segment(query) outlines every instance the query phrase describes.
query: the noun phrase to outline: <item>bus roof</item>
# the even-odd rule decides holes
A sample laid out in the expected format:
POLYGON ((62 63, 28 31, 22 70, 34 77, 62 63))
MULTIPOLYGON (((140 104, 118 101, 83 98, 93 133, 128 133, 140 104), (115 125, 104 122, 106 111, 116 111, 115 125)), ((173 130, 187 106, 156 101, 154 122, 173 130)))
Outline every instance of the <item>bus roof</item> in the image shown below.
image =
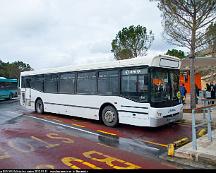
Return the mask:
POLYGON ((0 82, 13 82, 11 83, 16 82, 17 82, 17 79, 8 79, 4 77, 0 77, 0 82))
POLYGON ((128 67, 145 65, 149 66, 175 69, 180 69, 181 63, 180 59, 176 57, 165 55, 157 55, 159 56, 151 57, 147 57, 149 56, 143 57, 139 57, 130 59, 122 60, 115 60, 111 62, 107 62, 92 64, 83 65, 75 66, 72 65, 68 66, 52 68, 39 70, 33 71, 29 71, 21 72, 21 76, 26 76, 31 75, 42 74, 55 73, 71 71, 93 70, 100 69, 105 69, 123 67, 128 67))

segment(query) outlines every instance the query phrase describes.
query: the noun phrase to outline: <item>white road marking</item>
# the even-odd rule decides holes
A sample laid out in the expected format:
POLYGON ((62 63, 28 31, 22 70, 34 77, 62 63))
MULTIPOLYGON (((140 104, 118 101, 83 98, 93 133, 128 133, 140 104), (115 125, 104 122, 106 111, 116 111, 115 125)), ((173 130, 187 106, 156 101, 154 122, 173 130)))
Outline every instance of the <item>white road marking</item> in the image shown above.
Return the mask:
POLYGON ((69 128, 81 131, 87 133, 98 136, 100 136, 100 134, 92 132, 82 129, 75 127, 69 125, 63 124, 56 122, 44 119, 35 117, 33 116, 24 115, 24 116, 33 118, 34 119, 40 120, 43 121, 57 125, 69 128))

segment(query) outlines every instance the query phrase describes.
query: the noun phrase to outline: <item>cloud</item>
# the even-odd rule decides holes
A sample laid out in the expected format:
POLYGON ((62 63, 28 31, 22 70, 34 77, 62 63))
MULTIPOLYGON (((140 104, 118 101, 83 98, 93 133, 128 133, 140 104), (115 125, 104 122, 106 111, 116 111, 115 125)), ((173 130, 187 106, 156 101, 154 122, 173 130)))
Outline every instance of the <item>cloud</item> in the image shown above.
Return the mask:
POLYGON ((111 42, 115 37, 118 31, 125 27, 132 25, 141 25, 147 27, 147 31, 152 30, 156 37, 148 54, 149 55, 167 50, 170 46, 160 36, 162 31, 160 13, 155 2, 149 2, 149 0, 92 0, 18 0, 9 1, 5 0, 0 0, 0 59, 11 62, 15 60, 20 60, 30 64, 35 69, 53 67, 74 64, 103 61, 108 61, 113 60, 113 56, 111 52, 111 42))

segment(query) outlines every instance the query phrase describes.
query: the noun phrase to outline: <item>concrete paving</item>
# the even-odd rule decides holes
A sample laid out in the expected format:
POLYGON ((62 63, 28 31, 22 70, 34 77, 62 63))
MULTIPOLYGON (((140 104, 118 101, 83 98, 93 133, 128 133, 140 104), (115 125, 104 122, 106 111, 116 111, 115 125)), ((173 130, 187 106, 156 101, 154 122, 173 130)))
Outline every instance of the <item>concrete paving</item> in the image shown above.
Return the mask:
MULTIPOLYGON (((216 110, 212 110, 211 114, 212 120, 212 140, 211 142, 208 138, 208 134, 206 134, 198 138, 198 135, 197 138, 197 150, 193 149, 192 146, 192 142, 189 143, 175 150, 175 152, 174 157, 177 158, 183 159, 187 159, 189 160, 185 161, 186 164, 190 164, 191 162, 192 161, 197 163, 201 165, 212 165, 214 169, 215 167, 216 169, 216 128, 214 131, 214 129, 216 126, 216 110)), ((192 114, 190 113, 184 113, 183 115, 183 119, 188 122, 191 122, 192 120, 192 114)), ((197 113, 195 114, 196 120, 196 122, 200 122, 204 121, 203 118, 203 113, 197 113)), ((184 107, 185 109, 190 106, 188 106, 188 102, 185 103, 187 104, 184 107)), ((202 106, 201 104, 196 107, 198 107, 202 106)), ((209 168, 204 166, 204 167, 201 168, 209 168)), ((207 126, 206 124, 206 128, 207 130, 207 126)))

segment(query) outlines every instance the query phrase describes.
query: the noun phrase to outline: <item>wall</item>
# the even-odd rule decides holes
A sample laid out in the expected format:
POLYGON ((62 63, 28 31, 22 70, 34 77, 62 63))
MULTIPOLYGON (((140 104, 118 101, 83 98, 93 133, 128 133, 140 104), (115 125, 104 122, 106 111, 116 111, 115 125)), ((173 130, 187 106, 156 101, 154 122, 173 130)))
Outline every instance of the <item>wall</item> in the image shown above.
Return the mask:
MULTIPOLYGON (((186 85, 185 86, 188 94, 190 91, 190 77, 189 72, 183 72, 186 74, 181 74, 180 77, 180 85, 182 84, 186 85)), ((205 88, 202 88, 201 81, 201 75, 198 73, 196 73, 195 76, 195 83, 199 89, 203 90, 205 88)))

